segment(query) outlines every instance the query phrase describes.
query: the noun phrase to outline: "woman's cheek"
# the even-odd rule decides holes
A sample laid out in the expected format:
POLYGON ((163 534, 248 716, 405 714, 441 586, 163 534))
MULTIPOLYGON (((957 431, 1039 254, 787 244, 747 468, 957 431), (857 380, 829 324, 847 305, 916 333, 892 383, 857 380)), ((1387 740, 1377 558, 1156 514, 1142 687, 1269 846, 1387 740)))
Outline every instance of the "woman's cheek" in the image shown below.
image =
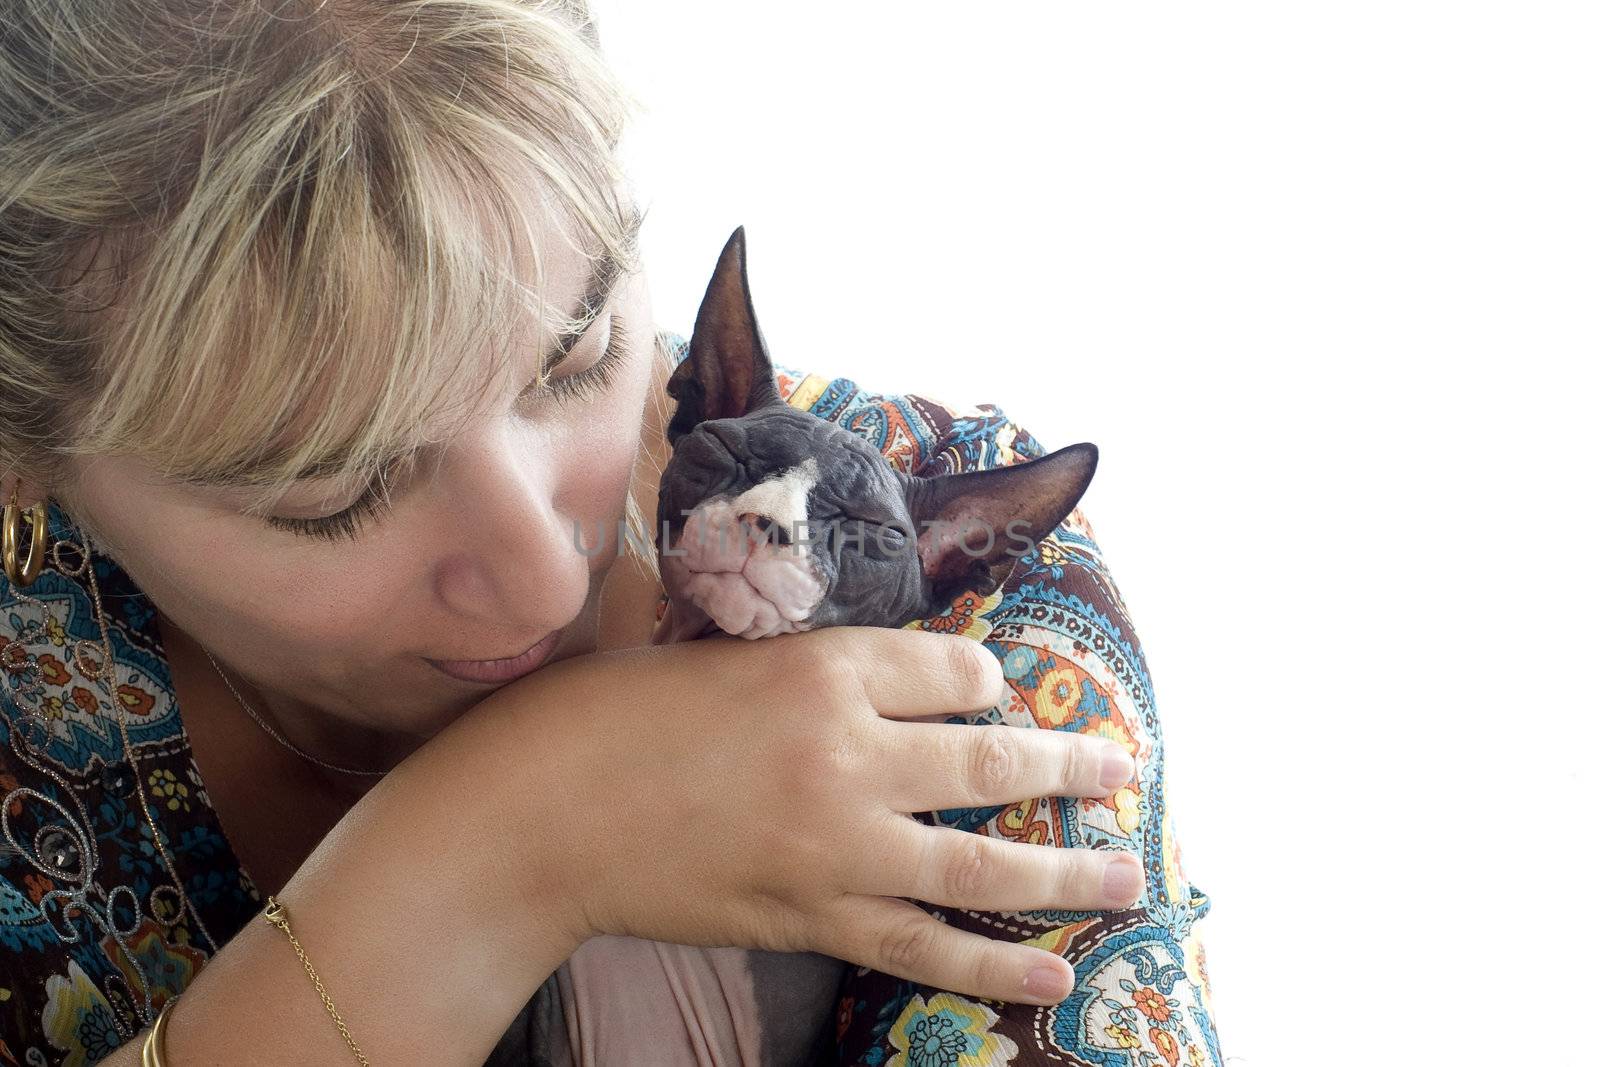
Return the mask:
POLYGON ((618 389, 617 394, 595 404, 596 421, 567 474, 569 496, 560 509, 578 524, 584 546, 597 546, 603 536, 608 550, 591 561, 598 565, 611 555, 625 511, 626 495, 633 476, 640 438, 637 412, 632 409, 631 398, 618 389))
POLYGON ((285 552, 256 551, 242 558, 218 610, 221 617, 251 620, 250 624, 271 630, 277 647, 308 649, 348 647, 362 636, 382 633, 386 630, 385 617, 403 597, 399 595, 413 569, 409 563, 380 552, 338 554, 338 562, 285 552))
POLYGON ((576 466, 569 474, 569 482, 583 502, 567 509, 569 514, 585 516, 582 529, 585 544, 594 545, 602 530, 613 547, 625 514, 626 494, 634 479, 641 446, 645 407, 655 378, 656 347, 648 290, 642 276, 635 274, 618 293, 618 306, 622 330, 629 346, 627 357, 611 386, 580 411, 575 450, 576 466))

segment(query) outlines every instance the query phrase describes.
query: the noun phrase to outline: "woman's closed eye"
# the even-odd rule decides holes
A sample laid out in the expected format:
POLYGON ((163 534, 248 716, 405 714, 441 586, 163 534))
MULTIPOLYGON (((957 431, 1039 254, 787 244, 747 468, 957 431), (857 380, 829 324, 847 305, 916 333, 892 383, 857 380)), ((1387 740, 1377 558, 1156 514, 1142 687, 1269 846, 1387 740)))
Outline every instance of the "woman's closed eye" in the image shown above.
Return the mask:
MULTIPOLYGON (((626 356, 626 341, 620 317, 613 314, 609 324, 610 338, 601 357, 584 369, 564 377, 547 379, 542 388, 531 394, 534 399, 552 398, 558 406, 580 403, 604 393, 613 383, 616 373, 626 356)), ((299 535, 330 540, 357 538, 363 520, 379 518, 387 510, 380 485, 373 483, 367 487, 356 501, 333 514, 312 518, 269 516, 264 520, 269 526, 299 535)))
POLYGON ((543 389, 534 394, 535 398, 549 395, 562 404, 589 399, 603 392, 612 384, 617 370, 623 361, 626 351, 626 341, 620 317, 613 314, 609 323, 610 338, 601 357, 585 369, 565 377, 548 379, 543 389))

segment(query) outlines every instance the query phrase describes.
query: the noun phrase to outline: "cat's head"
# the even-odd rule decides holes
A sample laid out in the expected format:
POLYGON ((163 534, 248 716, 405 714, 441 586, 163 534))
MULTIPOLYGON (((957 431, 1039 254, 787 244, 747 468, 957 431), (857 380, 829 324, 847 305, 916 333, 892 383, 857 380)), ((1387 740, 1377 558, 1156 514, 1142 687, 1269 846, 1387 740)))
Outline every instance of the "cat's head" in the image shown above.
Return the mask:
POLYGON ((1076 444, 1020 465, 927 478, 898 471, 872 444, 838 424, 791 406, 781 398, 749 294, 742 226, 726 244, 701 304, 687 355, 666 385, 677 406, 666 433, 674 449, 661 481, 658 508, 657 552, 670 601, 667 619, 657 628, 656 642, 690 639, 715 630, 751 638, 834 625, 899 625, 936 614, 963 590, 986 594, 1004 582, 1019 558, 1071 513, 1092 479, 1098 454, 1094 444, 1076 444))

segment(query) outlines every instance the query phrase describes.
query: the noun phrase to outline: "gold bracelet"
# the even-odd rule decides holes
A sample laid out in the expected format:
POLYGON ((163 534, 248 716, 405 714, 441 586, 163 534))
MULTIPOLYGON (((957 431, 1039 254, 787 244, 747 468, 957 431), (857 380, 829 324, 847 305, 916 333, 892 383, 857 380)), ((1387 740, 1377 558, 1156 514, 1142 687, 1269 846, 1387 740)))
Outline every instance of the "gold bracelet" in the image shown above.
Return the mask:
POLYGON ((267 897, 267 907, 263 916, 265 920, 283 930, 315 986, 327 1010, 335 1022, 341 1034, 363 1067, 371 1067, 370 1063, 352 1038, 345 1024, 332 1002, 300 944, 291 931, 285 907, 272 894, 267 897))
POLYGON ((141 1060, 142 1067, 164 1067, 164 1032, 169 1012, 178 998, 176 994, 167 999, 157 1015, 142 1047, 141 1060))

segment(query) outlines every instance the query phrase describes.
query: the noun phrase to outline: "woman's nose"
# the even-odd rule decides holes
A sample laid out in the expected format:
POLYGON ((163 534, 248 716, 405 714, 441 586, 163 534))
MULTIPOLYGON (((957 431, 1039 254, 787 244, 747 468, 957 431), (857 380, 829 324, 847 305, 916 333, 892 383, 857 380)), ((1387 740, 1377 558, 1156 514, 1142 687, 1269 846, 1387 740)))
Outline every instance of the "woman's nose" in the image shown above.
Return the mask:
MULTIPOLYGON (((452 457, 440 470, 444 491, 437 497, 448 510, 446 542, 437 555, 436 583, 439 597, 458 614, 539 631, 558 625, 580 613, 589 592, 590 561, 574 538, 575 517, 561 510, 563 481, 574 474, 553 441, 542 442, 510 433, 499 433, 450 450, 452 457)), ((586 545, 592 546, 596 533, 582 530, 586 545)))

